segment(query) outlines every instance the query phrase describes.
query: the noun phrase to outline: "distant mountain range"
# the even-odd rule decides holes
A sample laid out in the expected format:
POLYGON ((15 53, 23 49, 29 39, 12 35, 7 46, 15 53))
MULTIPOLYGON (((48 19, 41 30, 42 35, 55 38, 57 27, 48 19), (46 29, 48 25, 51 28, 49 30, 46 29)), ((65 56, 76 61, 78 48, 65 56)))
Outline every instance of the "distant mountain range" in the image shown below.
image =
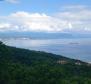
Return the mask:
POLYGON ((67 38, 90 38, 91 36, 91 34, 87 34, 73 33, 51 33, 37 32, 0 32, 0 38, 25 38, 38 39, 54 39, 67 38))

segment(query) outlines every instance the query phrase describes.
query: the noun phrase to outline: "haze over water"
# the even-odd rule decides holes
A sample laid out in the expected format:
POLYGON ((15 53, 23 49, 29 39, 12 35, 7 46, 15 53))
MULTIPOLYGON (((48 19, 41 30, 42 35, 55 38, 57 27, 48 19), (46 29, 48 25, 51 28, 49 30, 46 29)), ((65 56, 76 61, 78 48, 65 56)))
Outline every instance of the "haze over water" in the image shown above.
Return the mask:
POLYGON ((2 41, 6 44, 10 46, 14 46, 15 47, 28 49, 32 50, 43 51, 56 54, 62 55, 67 57, 81 60, 87 62, 91 62, 91 38, 87 38, 75 39, 40 39, 42 40, 38 39, 27 39, 29 38, 25 39, 19 38, 17 39, 2 39, 2 41))

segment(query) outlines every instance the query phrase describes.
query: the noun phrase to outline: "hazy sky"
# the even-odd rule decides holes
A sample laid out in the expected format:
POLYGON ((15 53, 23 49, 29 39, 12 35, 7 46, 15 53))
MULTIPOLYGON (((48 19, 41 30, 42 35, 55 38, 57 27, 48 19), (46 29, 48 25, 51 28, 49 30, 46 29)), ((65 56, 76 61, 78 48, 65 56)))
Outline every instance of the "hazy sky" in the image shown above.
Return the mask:
POLYGON ((0 0, 0 31, 20 31, 18 32, 27 31, 32 31, 51 32, 91 32, 91 0, 0 0))

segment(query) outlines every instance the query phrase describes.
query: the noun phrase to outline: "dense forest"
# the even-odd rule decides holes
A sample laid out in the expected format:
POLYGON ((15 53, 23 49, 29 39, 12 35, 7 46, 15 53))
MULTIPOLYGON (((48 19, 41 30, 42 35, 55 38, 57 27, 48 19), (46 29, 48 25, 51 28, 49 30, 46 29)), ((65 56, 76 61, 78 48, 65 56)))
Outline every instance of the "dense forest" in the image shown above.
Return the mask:
POLYGON ((91 65, 87 63, 83 62, 79 60, 70 59, 63 56, 53 54, 49 53, 42 52, 38 51, 34 51, 30 50, 17 48, 8 46, 0 42, 0 84, 91 84, 91 65))

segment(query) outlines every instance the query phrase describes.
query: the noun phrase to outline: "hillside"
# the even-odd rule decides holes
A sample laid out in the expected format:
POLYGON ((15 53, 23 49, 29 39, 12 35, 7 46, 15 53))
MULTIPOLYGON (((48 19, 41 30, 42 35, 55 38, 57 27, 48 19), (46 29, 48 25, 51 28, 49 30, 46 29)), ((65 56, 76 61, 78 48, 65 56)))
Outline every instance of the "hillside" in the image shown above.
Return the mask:
POLYGON ((14 48, 16 47, 11 47, 7 46, 1 42, 0 43, 0 84, 91 84, 91 65, 87 63, 83 62, 79 60, 70 59, 62 56, 49 53, 42 52, 38 51, 32 51, 24 49, 14 48))

